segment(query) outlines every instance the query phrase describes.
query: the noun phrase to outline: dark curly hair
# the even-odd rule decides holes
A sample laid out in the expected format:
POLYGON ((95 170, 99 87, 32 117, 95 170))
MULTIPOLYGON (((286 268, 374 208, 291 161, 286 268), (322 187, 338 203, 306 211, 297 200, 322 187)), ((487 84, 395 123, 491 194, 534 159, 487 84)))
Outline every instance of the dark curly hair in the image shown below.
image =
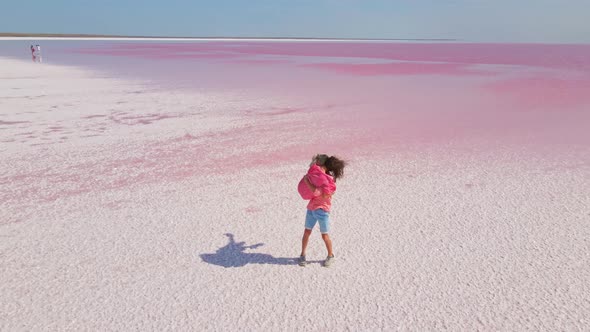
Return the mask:
POLYGON ((326 159, 324 165, 326 168, 326 172, 330 175, 334 177, 334 181, 340 178, 344 175, 344 167, 345 167, 347 163, 345 161, 338 158, 334 156, 331 156, 326 159))

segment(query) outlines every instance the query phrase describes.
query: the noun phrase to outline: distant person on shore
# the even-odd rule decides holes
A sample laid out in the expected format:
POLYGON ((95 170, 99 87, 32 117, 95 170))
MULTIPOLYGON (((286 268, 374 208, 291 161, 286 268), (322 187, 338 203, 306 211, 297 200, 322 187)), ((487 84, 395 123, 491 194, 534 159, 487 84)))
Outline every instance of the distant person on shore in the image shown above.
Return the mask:
POLYGON ((302 198, 309 200, 305 223, 305 228, 302 240, 302 250, 298 262, 301 267, 307 265, 306 256, 306 250, 310 235, 316 223, 319 223, 320 231, 328 253, 326 260, 323 262, 323 266, 328 267, 334 262, 334 256, 332 248, 332 242, 329 236, 330 223, 329 216, 331 208, 331 200, 332 196, 336 190, 336 180, 342 177, 346 163, 334 156, 330 156, 319 154, 313 158, 307 173, 301 180, 298 186, 298 190, 302 198))
POLYGON ((36 54, 37 60, 38 62, 42 62, 42 57, 41 48, 39 44, 37 44, 36 47, 36 54))
POLYGON ((35 48, 31 43, 30 48, 32 57, 32 61, 35 62, 36 62, 36 57, 35 53, 36 49, 35 48))

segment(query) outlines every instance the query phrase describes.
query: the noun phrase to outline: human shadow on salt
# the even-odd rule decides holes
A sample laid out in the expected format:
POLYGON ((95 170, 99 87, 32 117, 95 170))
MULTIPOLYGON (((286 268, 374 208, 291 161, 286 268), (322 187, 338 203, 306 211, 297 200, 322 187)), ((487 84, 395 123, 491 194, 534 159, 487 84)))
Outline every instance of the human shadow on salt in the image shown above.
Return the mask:
POLYGON ((242 267, 248 264, 263 264, 286 265, 296 265, 296 259, 292 258, 278 258, 268 254, 245 252, 249 249, 257 249, 265 244, 261 243, 247 246, 245 242, 236 242, 233 234, 227 233, 225 235, 229 238, 229 243, 223 247, 219 248, 215 253, 209 254, 201 254, 200 257, 204 262, 220 266, 227 268, 232 267, 242 267))

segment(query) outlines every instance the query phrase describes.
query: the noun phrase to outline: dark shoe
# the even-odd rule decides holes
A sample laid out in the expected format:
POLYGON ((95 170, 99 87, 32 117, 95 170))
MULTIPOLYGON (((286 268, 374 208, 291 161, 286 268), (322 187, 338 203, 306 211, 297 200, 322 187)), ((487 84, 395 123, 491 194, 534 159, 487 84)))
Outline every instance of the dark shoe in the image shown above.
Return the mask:
POLYGON ((306 266, 307 264, 306 257, 302 255, 298 259, 298 265, 301 266, 306 266))

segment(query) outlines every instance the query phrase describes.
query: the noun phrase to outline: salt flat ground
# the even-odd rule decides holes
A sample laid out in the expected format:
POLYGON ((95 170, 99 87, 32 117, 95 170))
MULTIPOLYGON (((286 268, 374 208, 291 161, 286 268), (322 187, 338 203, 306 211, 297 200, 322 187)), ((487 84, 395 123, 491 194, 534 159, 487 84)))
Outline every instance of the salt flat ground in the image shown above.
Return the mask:
POLYGON ((576 147, 554 156, 544 156, 516 146, 489 145, 479 150, 460 144, 414 146, 394 152, 338 149, 350 163, 334 197, 331 227, 337 261, 330 269, 320 266, 326 254, 316 229, 311 239, 308 257, 313 262, 304 269, 293 264, 299 252, 305 208, 295 189, 311 155, 312 140, 304 134, 314 113, 278 112, 292 101, 228 94, 200 94, 151 88, 138 81, 116 80, 91 71, 1 59, 0 68, 0 330, 529 330, 588 330, 590 326, 590 189, 589 152, 576 147), (263 110, 253 115, 243 109, 263 110), (293 151, 293 156, 284 156, 280 151, 293 151))

